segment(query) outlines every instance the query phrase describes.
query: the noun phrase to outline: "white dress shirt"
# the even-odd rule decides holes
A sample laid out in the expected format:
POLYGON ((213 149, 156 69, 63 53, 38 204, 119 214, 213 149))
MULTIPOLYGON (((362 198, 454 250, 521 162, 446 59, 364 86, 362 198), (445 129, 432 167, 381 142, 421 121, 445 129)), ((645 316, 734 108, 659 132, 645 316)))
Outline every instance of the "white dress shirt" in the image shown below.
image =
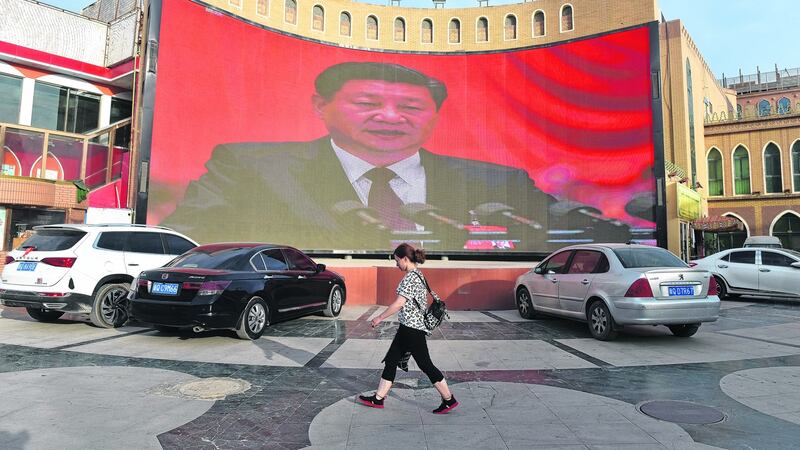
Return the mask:
MULTIPOLYGON (((386 167, 396 173, 395 177, 388 184, 404 204, 413 203, 426 203, 426 176, 424 168, 421 164, 419 152, 386 167)), ((363 204, 368 206, 369 193, 372 181, 363 176, 375 166, 351 154, 338 146, 331 140, 332 147, 342 166, 349 181, 363 204)))

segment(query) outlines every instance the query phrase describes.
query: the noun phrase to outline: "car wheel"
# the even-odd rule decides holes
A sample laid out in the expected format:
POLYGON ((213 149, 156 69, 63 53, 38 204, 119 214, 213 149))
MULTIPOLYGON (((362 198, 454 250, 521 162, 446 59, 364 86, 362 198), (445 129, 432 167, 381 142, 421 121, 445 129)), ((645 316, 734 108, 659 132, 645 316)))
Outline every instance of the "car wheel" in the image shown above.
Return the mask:
POLYGON ((102 328, 115 328, 123 325, 128 319, 127 304, 128 284, 113 283, 102 286, 97 292, 95 296, 90 314, 90 319, 93 325, 102 328))
POLYGON ((519 313, 522 318, 529 319, 533 319, 537 316, 533 306, 531 296, 528 290, 524 287, 520 287, 517 291, 516 299, 517 307, 519 313))
POLYGON ((340 286, 334 285, 331 290, 329 296, 326 308, 324 311, 324 315, 327 317, 338 317, 341 311, 344 301, 344 297, 343 292, 340 286))
POLYGON ((738 298, 741 296, 737 294, 732 294, 728 292, 728 288, 724 280, 720 277, 715 275, 715 277, 718 287, 718 297, 722 300, 726 300, 738 298))
POLYGON ((259 297, 253 297, 245 308, 240 319, 240 324, 236 330, 238 338, 246 340, 254 340, 260 338, 266 328, 269 324, 269 309, 264 300, 259 297))
POLYGON ((607 341, 612 340, 617 336, 617 332, 614 328, 614 321, 607 306, 601 301, 596 301, 589 306, 588 316, 589 328, 592 335, 595 338, 602 341, 607 341))
POLYGON ((51 311, 40 309, 32 308, 28 307, 26 309, 29 316, 38 321, 43 322, 54 322, 60 318, 64 313, 59 311, 51 311))
POLYGON ((698 330, 701 324, 685 324, 683 325, 669 325, 668 327, 674 336, 681 337, 690 337, 694 335, 698 330))

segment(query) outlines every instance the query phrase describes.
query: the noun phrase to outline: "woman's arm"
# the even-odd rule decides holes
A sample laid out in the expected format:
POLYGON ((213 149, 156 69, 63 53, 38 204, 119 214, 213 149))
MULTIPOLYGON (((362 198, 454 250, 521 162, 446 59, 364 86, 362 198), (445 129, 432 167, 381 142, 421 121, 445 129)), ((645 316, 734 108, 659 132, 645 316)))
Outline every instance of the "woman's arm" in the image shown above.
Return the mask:
POLYGON ((382 313, 371 321, 372 326, 375 327, 384 320, 398 312, 406 303, 407 299, 401 295, 398 295, 395 301, 382 313))

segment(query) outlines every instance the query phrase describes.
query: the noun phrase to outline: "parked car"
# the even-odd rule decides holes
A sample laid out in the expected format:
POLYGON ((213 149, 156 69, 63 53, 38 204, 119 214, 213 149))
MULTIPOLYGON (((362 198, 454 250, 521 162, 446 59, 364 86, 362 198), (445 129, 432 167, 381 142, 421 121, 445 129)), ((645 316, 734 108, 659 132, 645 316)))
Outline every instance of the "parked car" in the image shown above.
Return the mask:
POLYGON ((666 325, 675 336, 688 337, 696 333, 701 323, 718 320, 720 304, 714 279, 707 270, 693 269, 667 250, 653 246, 622 244, 588 244, 572 246, 554 252, 532 270, 518 277, 515 287, 516 302, 519 313, 523 318, 532 319, 542 313, 550 314, 588 322, 590 332, 597 340, 610 340, 616 337, 618 329, 626 325, 666 325))
POLYGON ((338 316, 345 301, 346 291, 344 279, 334 272, 327 270, 324 264, 318 264, 299 250, 286 246, 250 243, 224 243, 200 246, 175 259, 163 268, 142 272, 132 285, 129 308, 131 317, 141 322, 152 324, 162 331, 191 327, 196 332, 212 329, 234 329, 240 339, 258 339, 270 323, 289 318, 319 312, 329 317, 338 316))
POLYGON ((780 239, 774 236, 749 236, 744 242, 743 247, 747 248, 751 247, 774 248, 781 248, 783 247, 780 239))
POLYGON ((16 249, 7 254, 0 282, 0 303, 7 306, 26 308, 29 315, 38 321, 49 322, 57 320, 65 313, 77 313, 88 314, 93 324, 99 327, 114 327, 122 325, 127 319, 124 301, 131 282, 140 271, 161 266, 198 244, 189 238, 168 228, 137 225, 101 225, 65 224, 34 227, 33 234, 16 249))
POLYGON ((719 298, 733 298, 743 295, 765 296, 787 298, 800 298, 800 252, 788 249, 776 248, 742 248, 722 251, 701 259, 694 261, 695 267, 711 271, 719 286, 719 298))

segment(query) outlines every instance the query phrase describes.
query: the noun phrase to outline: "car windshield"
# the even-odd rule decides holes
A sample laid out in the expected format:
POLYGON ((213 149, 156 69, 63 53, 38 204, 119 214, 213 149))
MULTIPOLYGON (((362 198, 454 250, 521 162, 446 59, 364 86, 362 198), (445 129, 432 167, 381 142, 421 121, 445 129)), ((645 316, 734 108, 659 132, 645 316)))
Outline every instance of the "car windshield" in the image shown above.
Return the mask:
POLYGON ((62 229, 64 230, 36 230, 31 237, 25 240, 19 249, 25 250, 31 248, 36 251, 57 251, 70 249, 87 233, 77 230, 62 229))
POLYGON ((167 267, 186 268, 221 269, 222 270, 237 270, 242 264, 248 254, 251 253, 252 248, 235 248, 217 249, 206 251, 201 248, 196 248, 176 258, 166 265, 167 267))
POLYGON ((788 253, 793 256, 797 258, 800 258, 800 252, 794 250, 788 249, 781 249, 785 252, 788 253))
POLYGON ((684 268, 689 266, 669 251, 659 248, 620 248, 613 250, 625 268, 663 267, 679 267, 684 268))

